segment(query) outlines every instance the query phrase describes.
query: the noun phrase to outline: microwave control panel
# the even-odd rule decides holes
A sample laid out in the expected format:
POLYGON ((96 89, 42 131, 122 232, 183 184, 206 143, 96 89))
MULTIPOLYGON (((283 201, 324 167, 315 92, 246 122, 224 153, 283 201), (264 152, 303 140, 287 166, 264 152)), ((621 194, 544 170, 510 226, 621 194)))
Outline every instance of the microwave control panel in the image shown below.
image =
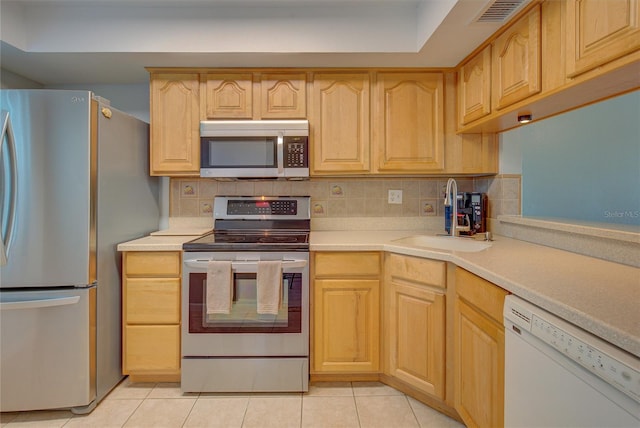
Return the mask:
POLYGON ((286 136, 284 139, 284 166, 287 168, 308 168, 308 137, 290 136, 286 136))

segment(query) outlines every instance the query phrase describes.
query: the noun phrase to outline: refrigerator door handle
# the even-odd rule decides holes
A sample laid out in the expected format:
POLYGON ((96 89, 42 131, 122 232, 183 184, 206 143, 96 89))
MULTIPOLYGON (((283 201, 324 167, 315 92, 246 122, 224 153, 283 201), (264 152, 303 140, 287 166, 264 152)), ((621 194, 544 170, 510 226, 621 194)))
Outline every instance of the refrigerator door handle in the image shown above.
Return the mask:
POLYGON ((70 296, 72 297, 57 298, 34 300, 30 300, 7 302, 0 303, 0 310, 13 310, 36 309, 48 307, 53 307, 77 304, 80 300, 80 296, 70 296))
POLYGON ((10 189, 3 189, 5 200, 2 201, 2 207, 7 212, 0 212, 0 266, 6 265, 8 259, 12 240, 15 220, 17 199, 17 171, 16 148, 14 135, 8 111, 2 110, 2 130, 0 142, 0 165, 4 165, 3 155, 4 151, 2 147, 7 140, 8 171, 2 170, 3 178, 3 183, 9 183, 10 189))

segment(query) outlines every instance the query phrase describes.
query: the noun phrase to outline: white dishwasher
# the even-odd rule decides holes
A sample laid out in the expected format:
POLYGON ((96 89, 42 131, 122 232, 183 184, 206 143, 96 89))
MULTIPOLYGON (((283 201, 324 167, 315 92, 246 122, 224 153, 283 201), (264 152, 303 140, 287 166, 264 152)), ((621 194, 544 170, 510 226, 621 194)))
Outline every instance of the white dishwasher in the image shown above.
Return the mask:
POLYGON ((609 427, 640 428, 640 359, 529 303, 515 296, 506 297, 504 308, 505 336, 505 427, 609 427))

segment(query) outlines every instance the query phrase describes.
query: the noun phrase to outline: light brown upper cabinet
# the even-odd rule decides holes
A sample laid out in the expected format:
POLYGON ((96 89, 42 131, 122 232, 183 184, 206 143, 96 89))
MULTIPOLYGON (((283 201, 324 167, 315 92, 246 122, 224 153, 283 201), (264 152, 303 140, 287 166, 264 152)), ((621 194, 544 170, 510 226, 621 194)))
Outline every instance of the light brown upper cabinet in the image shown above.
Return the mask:
POLYGON ((151 73, 150 78, 150 141, 150 175, 195 176, 199 175, 200 161, 199 118, 199 75, 194 73, 175 74, 151 73))
POLYGON ((305 73, 292 74, 293 73, 270 73, 260 75, 261 100, 260 105, 260 118, 265 119, 307 119, 306 98, 306 77, 305 73))
POLYGON ((369 128, 370 114, 370 73, 315 73, 312 82, 310 123, 312 135, 312 146, 311 173, 316 175, 343 174, 361 174, 370 172, 370 160, 369 156, 370 146, 369 128))
POLYGON ((461 67, 459 72, 458 81, 458 103, 459 123, 466 124, 483 117, 491 113, 491 47, 489 44, 479 53, 461 67))
POLYGON ((456 130, 458 125, 457 106, 456 100, 457 92, 461 90, 459 77, 454 73, 444 73, 445 79, 445 109, 444 113, 445 119, 445 174, 477 174, 498 173, 498 139, 495 133, 471 133, 457 134, 456 130))
POLYGON ((205 76, 206 88, 206 119, 252 119, 253 115, 253 77, 252 73, 238 74, 207 73, 205 76))
POLYGON ((275 73, 207 73, 203 79, 206 83, 206 98, 205 115, 207 119, 301 119, 306 118, 306 73, 275 73))
POLYGON ((374 172, 385 174, 412 173, 416 174, 441 171, 444 166, 444 78, 442 73, 430 73, 380 72, 376 74, 375 92, 373 106, 372 146, 374 161, 374 172))
POLYGON ((492 43, 492 109, 502 109, 541 91, 541 54, 540 31, 541 23, 539 4, 512 25, 492 43))
POLYGON ((567 58, 566 63, 567 75, 571 77, 592 69, 640 48, 640 0, 567 0, 566 5, 567 24, 566 28, 567 48, 567 58))

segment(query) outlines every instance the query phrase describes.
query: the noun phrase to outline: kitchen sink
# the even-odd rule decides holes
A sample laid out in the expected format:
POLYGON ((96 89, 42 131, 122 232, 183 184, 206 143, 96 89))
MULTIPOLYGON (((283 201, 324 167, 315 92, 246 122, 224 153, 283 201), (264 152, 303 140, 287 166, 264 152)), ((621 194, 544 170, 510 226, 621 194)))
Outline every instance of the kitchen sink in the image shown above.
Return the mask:
POLYGON ((481 241, 465 237, 460 237, 425 235, 415 235, 391 241, 397 244, 424 248, 466 252, 477 252, 491 247, 492 243, 489 241, 481 241))

